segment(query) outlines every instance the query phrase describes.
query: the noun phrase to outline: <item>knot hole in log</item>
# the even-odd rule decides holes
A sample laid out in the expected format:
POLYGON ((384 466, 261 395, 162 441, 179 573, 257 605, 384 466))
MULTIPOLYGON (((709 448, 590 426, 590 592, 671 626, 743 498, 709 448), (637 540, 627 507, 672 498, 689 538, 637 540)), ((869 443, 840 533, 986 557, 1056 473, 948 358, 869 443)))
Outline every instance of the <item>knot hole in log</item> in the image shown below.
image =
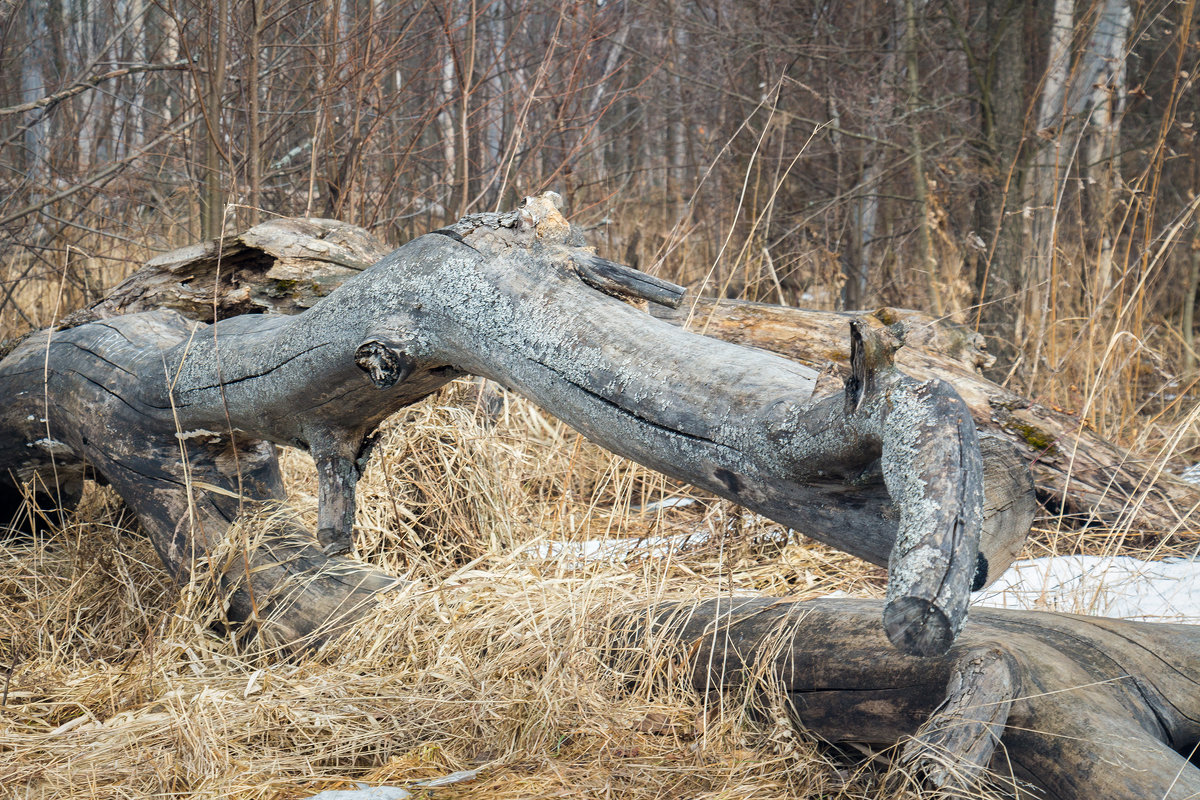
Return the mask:
POLYGON ((377 389, 389 389, 409 377, 415 369, 415 362, 405 353, 379 340, 367 340, 355 350, 355 364, 367 374, 377 389))

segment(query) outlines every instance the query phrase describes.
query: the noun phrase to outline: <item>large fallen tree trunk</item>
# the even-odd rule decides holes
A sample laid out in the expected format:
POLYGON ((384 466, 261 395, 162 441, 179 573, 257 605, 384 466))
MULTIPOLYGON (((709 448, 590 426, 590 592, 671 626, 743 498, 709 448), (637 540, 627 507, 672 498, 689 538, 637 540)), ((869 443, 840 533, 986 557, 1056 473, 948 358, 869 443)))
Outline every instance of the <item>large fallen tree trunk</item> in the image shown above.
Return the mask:
POLYGON ((231 615, 293 645, 316 642, 363 613, 395 580, 362 564, 328 554, 343 544, 352 520, 354 482, 376 422, 466 370, 491 377, 533 398, 603 444, 882 563, 892 556, 888 602, 723 600, 655 612, 655 626, 684 647, 699 689, 739 687, 762 675, 784 687, 801 722, 828 739, 890 742, 915 734, 905 753, 941 786, 968 785, 984 765, 1032 781, 1057 798, 1185 797, 1200 791, 1196 772, 1176 754, 1200 738, 1195 699, 1197 632, 1186 627, 1133 625, 1065 616, 976 611, 949 653, 926 659, 898 653, 882 633, 911 654, 945 652, 961 623, 967 588, 977 570, 974 540, 984 528, 983 552, 1001 564, 1029 523, 1027 476, 994 443, 980 460, 967 408, 938 384, 913 382, 889 366, 892 343, 867 320, 851 328, 846 386, 794 362, 686 333, 593 289, 674 303, 676 288, 597 258, 560 231, 560 219, 537 205, 522 216, 491 215, 412 242, 368 270, 359 269, 373 246, 330 222, 278 223, 223 246, 196 247, 187 268, 168 258, 59 330, 43 331, 12 347, 0 364, 0 460, 11 478, 69 495, 88 464, 135 509, 167 565, 180 576, 209 567, 225 580, 231 615), (282 487, 272 441, 312 449, 321 473, 320 540, 279 510, 282 487), (228 303, 242 311, 277 309, 297 314, 223 317, 228 303), (982 478, 993 509, 981 511, 979 461, 993 473, 982 478), (329 266, 329 281, 308 272, 314 259, 329 266))
POLYGON ((649 614, 654 624, 646 627, 645 616, 635 617, 634 654, 662 654, 662 642, 675 643, 695 686, 699 691, 782 690, 792 716, 803 727, 829 742, 904 743, 899 758, 919 768, 933 784, 975 795, 972 789, 986 768, 1003 785, 1033 784, 1017 795, 1055 800, 1181 800, 1200 797, 1200 769, 1188 762, 1200 741, 1200 627, 1123 621, 1063 614, 974 609, 953 649, 938 658, 914 658, 889 649, 877 629, 878 602, 840 599, 795 602, 766 598, 727 598, 659 608, 649 614))
MULTIPOLYGON (((581 245, 548 195, 505 215, 483 215, 407 244, 297 316, 240 315, 205 326, 164 310, 118 316, 36 335, 15 347, 0 364, 0 463, 24 477, 36 472, 47 486, 71 483, 69 471, 86 461, 114 485, 146 525, 165 563, 177 574, 189 573, 198 558, 209 556, 245 506, 282 497, 270 441, 310 449, 318 470, 318 539, 328 554, 347 550, 354 516, 354 488, 371 433, 385 417, 464 373, 482 375, 520 392, 612 451, 731 499, 805 533, 889 567, 888 602, 882 614, 889 639, 910 653, 938 653, 950 646, 965 616, 968 593, 994 577, 987 558, 1005 563, 1027 530, 1029 517, 1018 512, 1029 487, 1019 469, 993 472, 992 494, 1001 498, 982 555, 984 472, 974 425, 964 403, 940 381, 917 382, 891 367, 895 344, 866 325, 849 325, 853 365, 844 390, 818 392, 818 372, 778 356, 693 334, 655 319, 613 295, 678 304, 681 288, 599 258, 581 245)), ((328 565, 289 535, 284 562, 274 544, 244 561, 246 598, 237 606, 261 618, 264 598, 279 598, 294 564, 339 579, 317 590, 321 623, 344 612, 347 582, 368 592, 386 584, 381 576, 328 565)), ((289 600, 290 630, 311 631, 303 609, 289 600)))
MULTIPOLYGON (((690 297, 678 307, 651 305, 654 316, 716 338, 774 352, 842 380, 849 370, 848 320, 861 319, 904 342, 895 359, 902 371, 921 380, 938 379, 948 382, 967 404, 979 431, 1011 445, 1032 473, 1039 498, 1054 513, 1063 513, 1083 523, 1093 522, 1158 535, 1196 527, 1191 518, 1200 503, 1200 492, 1151 461, 1143 459, 1097 436, 1077 416, 1035 403, 981 376, 979 368, 989 362, 976 334, 919 312, 887 308, 865 313, 815 311, 739 301, 690 297)), ((293 314, 312 306, 341 283, 382 258, 388 249, 360 228, 326 219, 282 219, 265 223, 221 242, 193 246, 158 256, 99 303, 70 317, 66 325, 165 306, 205 322, 242 313, 260 312, 293 314)), ((1001 447, 986 441, 983 446, 997 450, 1001 447)))

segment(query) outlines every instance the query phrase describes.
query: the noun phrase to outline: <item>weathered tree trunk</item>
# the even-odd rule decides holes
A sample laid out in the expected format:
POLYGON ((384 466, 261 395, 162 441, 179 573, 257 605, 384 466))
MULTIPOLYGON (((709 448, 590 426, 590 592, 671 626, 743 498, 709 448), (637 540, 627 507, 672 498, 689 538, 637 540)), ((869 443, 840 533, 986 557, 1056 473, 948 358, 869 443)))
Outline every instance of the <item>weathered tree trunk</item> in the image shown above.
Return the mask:
MULTIPOLYGON (((935 377, 948 383, 969 407, 979 431, 1011 443, 1031 470, 1039 498, 1054 513, 1063 513, 1082 523, 1124 527, 1154 535, 1165 535, 1185 527, 1200 504, 1200 491, 1164 469, 1162 464, 1144 460, 1095 435, 1079 417, 1035 403, 979 375, 989 356, 978 348, 976 334, 933 319, 922 313, 887 308, 859 316, 888 329, 905 344, 895 355, 899 369, 921 381, 935 377)), ((839 376, 847 372, 850 354, 841 332, 850 315, 723 300, 694 299, 678 309, 653 309, 654 314, 711 336, 775 352, 815 368, 833 367, 839 376)))
MULTIPOLYGON (((681 289, 600 258, 581 246, 549 196, 531 199, 518 213, 475 217, 407 244, 297 316, 241 315, 204 326, 163 310, 121 316, 30 337, 0 362, 0 464, 62 484, 65 466, 86 461, 114 484, 146 524, 165 563, 176 573, 189 572, 197 558, 211 553, 248 502, 262 503, 281 497, 271 441, 310 449, 319 475, 318 538, 328 553, 347 549, 354 515, 354 489, 370 434, 385 417, 466 372, 491 378, 527 396, 612 451, 738 502, 788 526, 889 567, 884 624, 891 640, 910 653, 938 654, 950 646, 965 616, 968 593, 994 576, 988 557, 1009 558, 1030 520, 997 515, 1005 524, 979 554, 983 514, 983 463, 967 406, 940 381, 917 382, 890 366, 895 343, 864 324, 851 324, 851 371, 844 388, 820 387, 816 371, 778 356, 690 333, 654 318, 610 294, 678 304, 681 289)), ((1001 470, 1001 496, 1020 499, 1023 475, 1001 470)), ((339 572, 302 547, 307 569, 339 572)), ((350 581, 382 586, 382 578, 355 567, 350 581)), ((336 596, 322 606, 322 621, 345 606, 336 596)), ((267 569, 264 562, 246 566, 247 581, 267 569)), ((262 611, 255 588, 248 599, 255 615, 262 611)), ((282 590, 268 583, 271 599, 282 590)))
POLYGON ((1200 741, 1200 627, 1123 621, 1063 614, 975 609, 951 651, 937 658, 915 658, 888 648, 877 627, 879 602, 845 599, 798 602, 768 598, 729 598, 655 608, 649 629, 643 616, 634 616, 635 643, 658 655, 664 642, 675 642, 691 670, 691 684, 700 691, 783 689, 793 719, 814 734, 830 742, 904 743, 900 759, 917 766, 934 785, 968 792, 987 768, 998 783, 1030 782, 1041 792, 1019 794, 1056 800, 1179 800, 1200 796, 1200 769, 1187 761, 1200 741), (660 638, 643 639, 652 627, 660 638))
MULTIPOLYGON (((827 739, 887 742, 912 735, 903 752, 937 785, 969 788, 984 768, 1035 784, 1055 798, 1186 797, 1200 791, 1200 774, 1181 757, 1200 737, 1200 631, 1186 626, 1142 625, 1068 616, 976 610, 963 628, 967 589, 977 575, 976 540, 995 564, 1010 556, 1029 524, 1028 473, 995 436, 979 451, 969 408, 940 381, 917 382, 889 365, 895 343, 883 322, 905 336, 916 369, 970 373, 970 340, 921 339, 913 315, 881 311, 876 321, 832 314, 813 317, 850 331, 844 384, 802 363, 688 332, 609 295, 679 303, 680 288, 602 259, 581 246, 545 197, 514 215, 483 215, 414 241, 363 270, 381 251, 358 231, 327 221, 269 222, 220 247, 204 245, 154 264, 95 307, 15 345, 0 362, 0 462, 11 476, 69 496, 88 463, 137 513, 164 561, 178 576, 212 568, 231 594, 229 615, 295 646, 318 642, 364 613, 396 580, 331 552, 344 545, 353 517, 353 486, 377 422, 465 371, 487 376, 523 393, 612 450, 736 500, 806 532, 891 567, 887 602, 729 599, 652 610, 653 626, 684 648, 698 689, 744 686, 765 677, 784 689, 801 723, 827 739), (283 491, 272 441, 308 447, 320 474, 319 540, 278 509, 283 491), (300 312, 220 318, 227 311, 300 312)), ((738 313, 769 322, 768 307, 716 305, 692 321, 734 338, 738 313)), ((822 364, 841 361, 833 333, 815 337, 822 364)))
MULTIPOLYGON (((1078 417, 1033 402, 981 376, 980 369, 990 363, 977 335, 919 312, 886 308, 858 314, 807 310, 747 302, 690 297, 676 309, 661 304, 649 307, 655 317, 728 342, 769 350, 824 373, 834 385, 848 374, 850 352, 846 328, 854 317, 890 332, 905 344, 894 355, 900 370, 920 380, 942 379, 965 401, 989 451, 1001 451, 1000 441, 1010 443, 1033 474, 1038 497, 1052 512, 1066 514, 1081 522, 1125 527, 1159 535, 1179 529, 1200 504, 1200 491, 1175 476, 1095 435, 1078 417)), ((159 256, 94 306, 69 317, 65 325, 157 308, 172 308, 190 318, 207 321, 243 313, 297 313, 313 305, 351 276, 384 257, 388 250, 364 230, 328 220, 284 219, 269 222, 217 243, 196 245, 159 256), (221 291, 214 296, 219 265, 221 291)), ((993 572, 1008 562, 993 563, 993 572)))

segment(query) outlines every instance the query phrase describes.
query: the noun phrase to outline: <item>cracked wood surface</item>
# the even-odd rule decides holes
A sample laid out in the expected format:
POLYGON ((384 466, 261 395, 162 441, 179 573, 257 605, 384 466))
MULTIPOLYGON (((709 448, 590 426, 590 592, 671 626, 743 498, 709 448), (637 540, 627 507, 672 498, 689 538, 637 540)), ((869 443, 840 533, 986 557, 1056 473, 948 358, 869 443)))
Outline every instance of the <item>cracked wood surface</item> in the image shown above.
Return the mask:
MULTIPOLYGON (((1009 552, 1027 530, 1028 520, 1000 533, 1004 541, 978 556, 983 517, 983 469, 973 421, 963 403, 940 381, 915 382, 890 366, 892 345, 865 326, 850 326, 857 365, 847 389, 820 387, 816 371, 773 354, 685 332, 617 298, 676 300, 681 289, 623 267, 596 273, 597 259, 559 212, 556 196, 529 198, 516 213, 468 217, 448 230, 418 238, 352 277, 306 311, 292 316, 245 314, 206 325, 163 310, 118 316, 36 336, 17 347, 0 366, 0 394, 29 409, 49 398, 48 414, 5 415, 6 463, 26 469, 49 465, 25 447, 48 434, 99 471, 127 474, 119 489, 155 531, 160 554, 176 573, 211 548, 237 513, 220 491, 257 503, 280 498, 268 441, 307 447, 314 455, 321 485, 318 538, 330 554, 348 545, 360 453, 368 435, 388 414, 427 395, 460 373, 480 374, 521 393, 612 451, 736 501, 773 519, 890 568, 884 626, 895 645, 916 653, 939 653, 950 645, 964 618, 969 589, 995 576, 986 559, 1009 552), (113 430, 142 431, 156 446, 81 432, 80 417, 109 420, 113 430), (195 499, 197 473, 220 490, 207 499, 214 513, 199 521, 195 499), (150 476, 175 488, 138 489, 133 484, 150 476), (41 364, 47 382, 30 381, 41 364), (883 506, 881 485, 894 502, 883 506)), ((315 248, 276 231, 277 249, 315 248)), ((1021 495, 1020 475, 1007 474, 1009 495, 1021 495)), ((310 223, 333 239, 328 225, 310 223)))
POLYGON ((986 767, 996 783, 1023 786, 1020 796, 1064 800, 1183 800, 1200 796, 1200 769, 1188 760, 1200 741, 1200 627, 1123 621, 1064 614, 974 608, 952 650, 937 658, 915 658, 888 647, 875 622, 879 613, 878 601, 827 599, 799 602, 769 598, 728 598, 663 606, 650 611, 658 637, 644 641, 646 616, 633 615, 634 646, 661 655, 663 639, 679 646, 678 657, 689 665, 692 686, 702 691, 782 691, 795 722, 827 742, 902 743, 901 760, 917 767, 931 783, 969 797, 986 767))
MULTIPOLYGON (((868 313, 814 311, 739 301, 690 297, 676 309, 657 304, 649 308, 655 316, 716 338, 775 352, 816 370, 845 378, 849 365, 848 320, 855 317, 889 330, 905 343, 895 356, 902 371, 921 380, 937 378, 948 382, 968 405, 979 431, 1010 444, 1032 473, 1039 497, 1046 506, 1085 522, 1125 527, 1153 536, 1187 528, 1200 500, 1200 492, 1154 463, 1096 436, 1077 416, 1033 402, 981 376, 978 369, 989 362, 978 335, 915 311, 885 308, 868 313)), ((388 250, 364 230, 328 219, 281 219, 265 223, 226 241, 225 247, 198 245, 161 255, 93 307, 72 317, 80 320, 169 306, 192 318, 212 321, 217 252, 225 253, 216 303, 221 318, 249 309, 290 314, 311 306, 345 279, 380 259, 388 250)))
POLYGON ((34 473, 51 496, 80 478, 82 461, 111 484, 138 517, 166 566, 179 578, 197 569, 215 568, 230 594, 230 620, 257 622, 263 634, 292 646, 314 645, 373 605, 378 593, 397 585, 395 578, 362 565, 332 560, 313 543, 311 534, 278 508, 285 495, 275 449, 269 442, 239 434, 232 440, 224 423, 209 427, 188 425, 166 389, 177 376, 165 366, 164 355, 174 347, 188 348, 195 340, 198 326, 173 312, 159 311, 118 317, 64 331, 44 331, 28 339, 0 364, 0 396, 6 400, 0 419, 0 462, 29 478, 34 473), (270 538, 259 543, 238 541, 230 559, 229 538, 238 534, 236 524, 267 512, 277 512, 270 538), (38 441, 51 439, 60 446, 40 446, 38 441), (220 564, 212 561, 224 549, 220 564))

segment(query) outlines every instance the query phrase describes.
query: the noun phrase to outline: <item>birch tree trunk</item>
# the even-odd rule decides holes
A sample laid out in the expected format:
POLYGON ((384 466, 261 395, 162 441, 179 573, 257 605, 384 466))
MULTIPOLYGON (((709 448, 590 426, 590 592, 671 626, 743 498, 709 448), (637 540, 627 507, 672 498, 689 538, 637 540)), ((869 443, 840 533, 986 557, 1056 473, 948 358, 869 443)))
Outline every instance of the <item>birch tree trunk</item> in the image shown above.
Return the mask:
MULTIPOLYGON (((45 92, 44 70, 46 57, 44 50, 47 36, 44 21, 46 11, 40 0, 29 0, 22 9, 27 46, 25 57, 21 60, 20 73, 20 97, 23 103, 37 101, 45 92)), ((24 114, 25 179, 32 192, 40 193, 48 175, 48 149, 45 137, 45 127, 48 123, 40 109, 34 109, 24 114)))
MULTIPOLYGON (((1031 262, 1026 272, 1026 288, 1017 334, 1018 341, 1033 339, 1031 373, 1038 370, 1049 321, 1058 303, 1058 290, 1064 279, 1056 263, 1056 244, 1064 206, 1066 185, 1076 160, 1083 133, 1083 115, 1099 97, 1108 100, 1107 87, 1112 86, 1118 71, 1123 71, 1125 44, 1130 17, 1128 0, 1105 0, 1097 5, 1095 14, 1085 16, 1083 22, 1092 26, 1082 56, 1072 65, 1071 44, 1075 29, 1071 0, 1055 0, 1049 57, 1038 115, 1038 137, 1043 141, 1033 158, 1030 209, 1031 262), (1102 95, 1095 86, 1106 87, 1102 95)), ((1101 111, 1101 118, 1110 120, 1108 113, 1101 111)))
POLYGON ((1100 77, 1094 83, 1090 101, 1092 109, 1086 155, 1087 192, 1090 202, 1088 220, 1096 240, 1097 269, 1088 284, 1093 314, 1099 314, 1113 285, 1113 251, 1115 235, 1112 218, 1121 184, 1119 139, 1125 104, 1127 39, 1132 16, 1127 3, 1105 4, 1106 18, 1101 21, 1097 35, 1089 42, 1088 61, 1102 64, 1100 77))
POLYGON ((1056 298, 1053 281, 1055 249, 1060 209, 1060 192, 1065 183, 1071 159, 1064 163, 1064 152, 1070 153, 1073 115, 1065 105, 1067 85, 1071 67, 1070 48, 1073 32, 1073 0, 1054 0, 1049 52, 1037 122, 1037 136, 1044 141, 1037 149, 1032 160, 1029 203, 1030 259, 1025 269, 1021 305, 1014 337, 1020 350, 1025 343, 1034 340, 1031 370, 1035 374, 1040 361, 1048 318, 1056 298))

